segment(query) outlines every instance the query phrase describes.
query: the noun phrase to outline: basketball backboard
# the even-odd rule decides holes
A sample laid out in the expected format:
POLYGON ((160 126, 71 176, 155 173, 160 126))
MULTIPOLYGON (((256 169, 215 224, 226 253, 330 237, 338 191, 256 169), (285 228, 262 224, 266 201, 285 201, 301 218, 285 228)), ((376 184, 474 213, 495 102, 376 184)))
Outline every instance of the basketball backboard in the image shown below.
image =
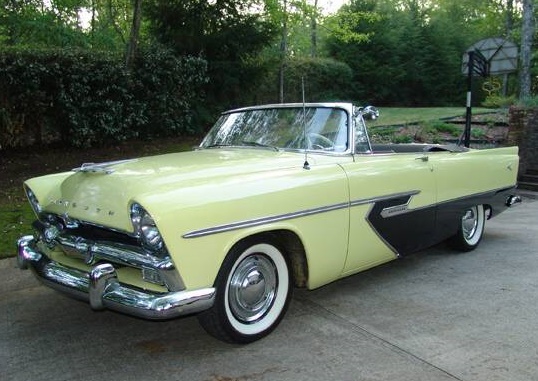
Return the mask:
POLYGON ((489 64, 489 75, 496 75, 514 72, 517 70, 518 58, 518 49, 515 44, 502 38, 488 38, 478 42, 469 47, 463 55, 462 64, 462 71, 464 75, 468 75, 469 52, 474 51, 478 51, 482 54, 489 64))

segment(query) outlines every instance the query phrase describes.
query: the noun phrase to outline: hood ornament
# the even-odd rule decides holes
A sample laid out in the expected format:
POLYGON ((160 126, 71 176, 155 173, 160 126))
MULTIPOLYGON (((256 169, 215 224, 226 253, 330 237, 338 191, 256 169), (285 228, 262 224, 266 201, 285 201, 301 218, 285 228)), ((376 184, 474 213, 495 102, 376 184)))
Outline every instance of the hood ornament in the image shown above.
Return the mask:
POLYGON ((99 173, 110 174, 114 172, 113 166, 120 164, 136 161, 138 159, 128 159, 126 160, 122 160, 114 161, 99 163, 84 163, 79 167, 71 170, 75 172, 94 173, 99 173))

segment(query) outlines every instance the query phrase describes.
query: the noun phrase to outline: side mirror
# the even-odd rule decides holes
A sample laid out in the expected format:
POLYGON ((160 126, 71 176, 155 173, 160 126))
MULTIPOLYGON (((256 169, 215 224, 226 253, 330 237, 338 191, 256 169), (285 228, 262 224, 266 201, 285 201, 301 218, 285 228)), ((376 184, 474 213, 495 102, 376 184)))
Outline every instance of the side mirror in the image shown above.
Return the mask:
POLYGON ((379 111, 376 107, 369 105, 370 106, 360 107, 355 107, 354 110, 354 115, 357 116, 361 115, 364 119, 374 120, 378 118, 380 116, 380 112, 379 111))
POLYGON ((376 107, 372 106, 369 105, 361 109, 361 113, 364 119, 375 120, 380 116, 380 112, 379 111, 376 107))

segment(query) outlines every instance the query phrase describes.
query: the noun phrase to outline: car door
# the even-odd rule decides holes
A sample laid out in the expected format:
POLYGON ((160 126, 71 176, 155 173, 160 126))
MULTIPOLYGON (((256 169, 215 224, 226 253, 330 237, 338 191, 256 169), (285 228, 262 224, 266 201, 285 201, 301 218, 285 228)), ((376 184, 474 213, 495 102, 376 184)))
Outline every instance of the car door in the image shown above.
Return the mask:
MULTIPOLYGON (((428 155, 422 152, 374 154, 367 148, 364 153, 356 154, 353 162, 340 164, 348 176, 350 205, 350 232, 347 258, 344 270, 344 274, 360 271, 414 251, 419 250, 432 244, 435 230, 436 200, 436 190, 434 174, 428 155)), ((365 128, 360 119, 356 128, 365 128)))

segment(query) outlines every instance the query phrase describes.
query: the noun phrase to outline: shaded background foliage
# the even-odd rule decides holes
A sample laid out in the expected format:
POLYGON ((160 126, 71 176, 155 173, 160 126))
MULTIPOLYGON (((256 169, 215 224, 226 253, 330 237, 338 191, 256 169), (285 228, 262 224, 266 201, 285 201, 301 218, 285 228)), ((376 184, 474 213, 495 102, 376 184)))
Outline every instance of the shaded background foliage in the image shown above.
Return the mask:
POLYGON ((359 43, 342 41, 336 37, 329 37, 327 43, 329 54, 339 61, 346 62, 354 72, 353 83, 356 98, 379 105, 422 106, 438 106, 460 104, 464 104, 465 78, 460 74, 462 52, 469 46, 468 38, 462 37, 460 30, 451 28, 451 24, 443 17, 429 18, 429 23, 424 22, 427 17, 417 4, 411 3, 399 12, 390 11, 379 5, 377 1, 369 0, 355 2, 348 8, 353 12, 362 12, 377 13, 379 17, 358 24, 354 32, 370 34, 367 40, 359 43))

